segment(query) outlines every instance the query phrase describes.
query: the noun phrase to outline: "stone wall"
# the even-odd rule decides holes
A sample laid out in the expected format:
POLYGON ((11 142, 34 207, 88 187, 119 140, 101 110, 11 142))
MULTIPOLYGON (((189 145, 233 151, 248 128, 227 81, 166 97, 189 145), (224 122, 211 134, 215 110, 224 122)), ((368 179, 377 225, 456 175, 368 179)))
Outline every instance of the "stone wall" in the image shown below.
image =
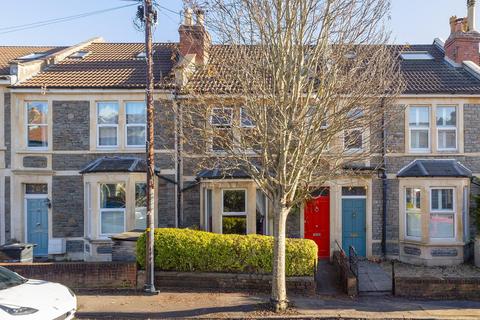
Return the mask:
POLYGON ((464 107, 464 150, 466 153, 473 152, 480 152, 480 128, 478 124, 480 123, 480 105, 465 104, 464 107))
MULTIPOLYGON (((272 284, 271 283, 272 279, 271 275, 246 274, 224 273, 183 272, 175 272, 155 271, 155 282, 158 287, 193 288, 224 290, 230 291, 233 290, 251 290, 255 292, 270 292, 272 284)), ((316 284, 313 276, 311 277, 286 277, 287 291, 290 293, 294 293, 311 295, 315 294, 316 284)), ((138 282, 141 282, 140 278, 144 278, 144 272, 139 272, 139 278, 138 282)))
POLYGON ((332 260, 336 271, 337 271, 337 279, 341 287, 346 294, 350 296, 358 296, 358 283, 357 279, 353 273, 350 268, 348 259, 345 254, 341 251, 334 251, 332 260))
POLYGON ((163 177, 167 178, 166 179, 158 178, 158 217, 159 227, 175 227, 176 216, 176 185, 172 181, 175 181, 175 175, 168 175, 163 177), (165 179, 173 180, 169 181, 165 179))
POLYGON ((387 152, 401 153, 405 152, 405 133, 404 129, 405 115, 405 105, 395 105, 390 108, 387 112, 385 120, 386 129, 387 133, 387 152))
POLYGON ((299 238, 301 237, 300 232, 300 209, 296 209, 298 210, 292 210, 289 214, 287 218, 287 227, 286 234, 288 238, 299 238))
POLYGON ((42 280, 60 283, 74 289, 135 289, 137 285, 137 270, 136 263, 88 262, 76 262, 74 263, 22 263, 12 264, 0 263, 0 265, 9 269, 27 278, 42 280))
POLYGON ((161 100, 163 101, 155 101, 155 120, 154 118, 155 126, 155 130, 154 134, 155 142, 155 149, 175 149, 175 116, 174 109, 172 101, 161 100))
POLYGON ((184 186, 186 189, 189 185, 193 186, 183 192, 183 220, 180 227, 188 227, 195 228, 200 227, 200 189, 199 185, 196 185, 196 182, 186 182, 184 186))
POLYGON ((10 192, 11 185, 10 182, 10 177, 5 177, 5 222, 4 220, 5 226, 5 240, 8 242, 11 238, 11 227, 10 223, 11 215, 10 192))
POLYGON ((52 237, 84 237, 84 190, 83 181, 81 176, 53 176, 52 181, 52 237))
POLYGON ((28 168, 47 168, 47 164, 48 162, 46 157, 42 156, 25 156, 23 159, 23 167, 28 168))
POLYGON ((480 278, 461 278, 457 277, 453 278, 434 278, 430 277, 426 278, 412 277, 395 277, 395 282, 394 295, 399 296, 413 298, 442 299, 476 299, 480 298, 480 278))
POLYGON ((391 179, 387 181, 387 211, 386 236, 387 242, 386 247, 387 255, 399 255, 398 239, 399 241, 399 179, 391 179))
POLYGON ((53 146, 53 150, 89 150, 90 144, 89 137, 90 139, 90 105, 89 101, 53 101, 52 106, 52 112, 53 124, 52 128, 53 146))

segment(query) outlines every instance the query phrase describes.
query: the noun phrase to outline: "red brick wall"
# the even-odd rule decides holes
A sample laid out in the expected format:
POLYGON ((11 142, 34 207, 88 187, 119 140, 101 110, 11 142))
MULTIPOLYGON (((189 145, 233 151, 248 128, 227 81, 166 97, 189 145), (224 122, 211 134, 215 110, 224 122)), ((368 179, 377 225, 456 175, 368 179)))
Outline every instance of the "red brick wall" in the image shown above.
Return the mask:
POLYGON ((90 262, 60 263, 54 262, 52 263, 0 263, 0 265, 9 269, 27 278, 57 282, 65 285, 71 288, 83 289, 136 288, 137 282, 136 274, 137 270, 136 263, 98 262, 90 262))
POLYGON ((415 277, 395 277, 395 295, 398 296, 422 298, 441 299, 476 299, 480 298, 480 278, 424 278, 426 279, 415 277))

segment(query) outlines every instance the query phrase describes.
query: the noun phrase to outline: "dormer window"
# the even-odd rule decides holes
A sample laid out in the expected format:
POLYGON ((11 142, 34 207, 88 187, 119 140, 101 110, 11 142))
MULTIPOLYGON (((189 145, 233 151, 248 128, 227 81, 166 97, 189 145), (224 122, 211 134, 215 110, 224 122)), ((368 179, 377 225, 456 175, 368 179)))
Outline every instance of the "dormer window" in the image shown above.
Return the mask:
POLYGON ((88 51, 78 51, 69 56, 69 58, 82 59, 86 57, 86 56, 90 54, 90 52, 88 51))
POLYGON ((45 54, 47 53, 33 53, 17 58, 17 60, 33 60, 41 58, 47 55, 45 54))
POLYGON ((136 57, 138 59, 145 59, 146 57, 146 52, 141 52, 137 54, 136 57))
POLYGON ((400 53, 400 57, 403 59, 401 60, 434 60, 434 58, 429 52, 425 51, 408 51, 400 53))

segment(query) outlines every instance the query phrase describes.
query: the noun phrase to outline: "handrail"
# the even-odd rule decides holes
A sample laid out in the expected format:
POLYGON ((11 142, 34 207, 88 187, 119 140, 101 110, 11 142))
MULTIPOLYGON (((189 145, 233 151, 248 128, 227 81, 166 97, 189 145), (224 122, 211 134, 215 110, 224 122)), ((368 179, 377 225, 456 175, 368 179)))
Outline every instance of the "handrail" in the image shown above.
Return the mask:
POLYGON ((350 268, 354 275, 358 278, 358 259, 359 261, 358 255, 354 246, 350 245, 349 248, 349 256, 350 268))

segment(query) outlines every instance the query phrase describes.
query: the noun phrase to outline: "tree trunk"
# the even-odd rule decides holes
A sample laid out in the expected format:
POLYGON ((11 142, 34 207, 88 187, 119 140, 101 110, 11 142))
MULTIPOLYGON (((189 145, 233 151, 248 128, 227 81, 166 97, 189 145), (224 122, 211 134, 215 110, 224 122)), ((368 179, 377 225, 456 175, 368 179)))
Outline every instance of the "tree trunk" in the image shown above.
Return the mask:
POLYGON ((274 311, 277 312, 283 311, 287 309, 288 305, 286 290, 286 271, 285 267, 286 247, 286 221, 289 210, 283 204, 279 203, 274 205, 274 248, 273 252, 274 256, 273 263, 272 288, 271 297, 271 303, 274 311))

